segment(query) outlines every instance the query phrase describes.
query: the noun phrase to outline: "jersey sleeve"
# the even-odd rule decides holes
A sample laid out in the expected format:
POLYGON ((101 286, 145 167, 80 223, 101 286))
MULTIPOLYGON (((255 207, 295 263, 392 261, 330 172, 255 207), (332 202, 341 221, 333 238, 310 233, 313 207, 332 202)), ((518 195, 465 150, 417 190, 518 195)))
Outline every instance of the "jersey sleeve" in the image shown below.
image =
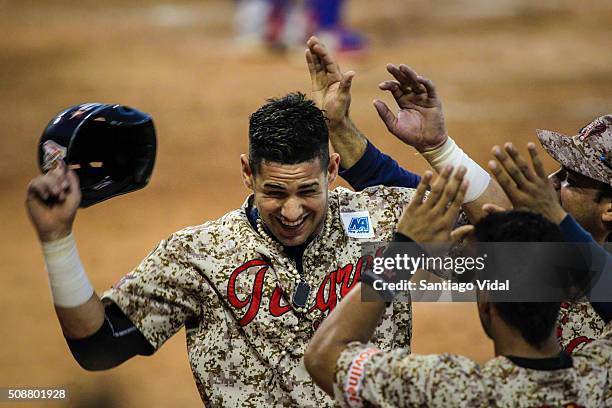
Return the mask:
POLYGON ((409 171, 401 167, 394 159, 378 150, 372 143, 368 141, 365 153, 353 166, 348 169, 341 169, 339 175, 345 179, 357 192, 369 187, 378 185, 415 188, 420 183, 420 176, 409 171))
POLYGON ((612 322, 608 322, 603 331, 601 337, 588 344, 582 349, 573 354, 576 357, 585 357, 585 360, 588 361, 589 365, 600 368, 604 368, 606 374, 602 373, 602 378, 605 382, 603 385, 604 392, 603 397, 603 406, 608 407, 612 407, 612 364, 609 363, 612 361, 612 322))
MULTIPOLYGON (((604 328, 600 337, 592 341, 579 351, 573 354, 579 356, 584 356, 595 363, 600 364, 605 367, 608 367, 611 375, 612 375, 612 366, 609 361, 612 361, 612 322, 609 322, 604 328)), ((612 382, 612 377, 610 379, 612 382)))
POLYGON ((162 242, 133 271, 126 275, 110 289, 104 293, 102 298, 114 302, 130 320, 156 350, 183 326, 188 319, 201 315, 202 295, 205 291, 201 289, 202 281, 194 267, 187 262, 184 253, 187 247, 177 237, 173 236, 162 242))
POLYGON ((487 406, 487 400, 479 366, 467 358, 448 354, 434 355, 412 355, 405 349, 397 349, 390 352, 384 352, 358 342, 351 343, 341 354, 337 362, 334 391, 336 401, 345 407, 364 407, 379 406, 383 407, 444 406, 454 406, 458 400, 471 407, 487 406))

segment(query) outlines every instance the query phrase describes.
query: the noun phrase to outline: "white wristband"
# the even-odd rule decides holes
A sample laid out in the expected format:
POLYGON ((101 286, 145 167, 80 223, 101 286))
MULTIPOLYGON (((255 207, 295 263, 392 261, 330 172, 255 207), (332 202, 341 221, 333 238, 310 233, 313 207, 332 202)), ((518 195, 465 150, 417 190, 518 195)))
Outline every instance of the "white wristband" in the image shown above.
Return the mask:
POLYGON ((81 263, 75 241, 71 233, 66 237, 52 242, 42 243, 42 247, 49 279, 53 300, 55 305, 61 307, 74 307, 86 303, 91 297, 94 291, 81 263))
POLYGON ((469 181, 469 185, 463 203, 468 203, 476 200, 484 193, 490 181, 490 175, 467 155, 462 149, 457 146, 453 139, 448 137, 447 141, 441 146, 433 150, 424 152, 421 154, 439 174, 447 165, 452 165, 455 169, 461 166, 466 167, 467 171, 464 179, 469 181))

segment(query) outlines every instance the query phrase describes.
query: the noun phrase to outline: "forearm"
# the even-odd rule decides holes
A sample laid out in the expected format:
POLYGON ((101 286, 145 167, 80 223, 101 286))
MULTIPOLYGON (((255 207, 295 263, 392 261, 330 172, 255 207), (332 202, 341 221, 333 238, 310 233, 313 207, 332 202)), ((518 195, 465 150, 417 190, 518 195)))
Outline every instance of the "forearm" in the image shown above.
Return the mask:
POLYGON ((358 284, 325 320, 317 330, 308 347, 305 354, 305 362, 306 368, 315 382, 329 395, 333 395, 334 374, 337 360, 340 354, 350 342, 357 341, 367 343, 373 334, 384 312, 386 305, 381 301, 361 302, 362 290, 365 296, 370 296, 374 299, 375 291, 367 286, 358 284))
POLYGON ((487 215, 487 214, 482 208, 484 204, 491 203, 499 206, 503 208, 511 208, 512 204, 498 182, 493 178, 491 178, 487 187, 483 193, 475 200, 464 204, 462 208, 467 216, 471 224, 475 225, 479 220, 487 215))
POLYGON ((420 176, 403 169, 394 159, 378 150, 371 142, 368 142, 363 156, 349 169, 341 169, 339 175, 345 179, 357 192, 368 187, 382 185, 396 187, 416 188, 420 180, 420 176))
POLYGON ((104 306, 97 294, 95 292, 86 303, 75 307, 66 308, 55 305, 55 311, 65 337, 73 339, 79 339, 87 337, 99 330, 104 321, 104 306))
POLYGON ((443 145, 433 150, 422 152, 422 155, 429 163, 436 172, 440 173, 446 166, 451 165, 456 169, 460 166, 466 167, 467 171, 464 179, 470 183, 464 199, 463 208, 471 223, 475 223, 481 218, 487 214, 482 211, 482 205, 488 203, 495 204, 505 208, 511 207, 511 203, 499 184, 479 165, 473 160, 449 137, 443 145))
POLYGON ((591 305, 606 324, 612 319, 612 302, 608 301, 610 297, 609 291, 612 286, 612 254, 608 253, 603 247, 595 242, 590 234, 580 226, 572 216, 568 214, 559 225, 561 231, 565 239, 569 242, 587 243, 589 252, 587 255, 591 261, 591 269, 595 269, 597 281, 592 283, 591 292, 589 298, 596 301, 591 300, 591 305), (601 271, 600 275, 596 272, 601 271))
POLYGON ((72 338, 82 338, 90 335, 101 327, 104 317, 104 308, 99 298, 95 293, 82 265, 75 242, 71 234, 65 237, 51 242, 43 242, 42 247, 52 295, 58 319, 66 336, 72 338))
POLYGON ((335 151, 340 155, 342 168, 346 169, 350 168, 359 161, 365 152, 367 145, 367 138, 359 131, 350 118, 346 118, 342 123, 329 123, 329 135, 331 143, 335 151))

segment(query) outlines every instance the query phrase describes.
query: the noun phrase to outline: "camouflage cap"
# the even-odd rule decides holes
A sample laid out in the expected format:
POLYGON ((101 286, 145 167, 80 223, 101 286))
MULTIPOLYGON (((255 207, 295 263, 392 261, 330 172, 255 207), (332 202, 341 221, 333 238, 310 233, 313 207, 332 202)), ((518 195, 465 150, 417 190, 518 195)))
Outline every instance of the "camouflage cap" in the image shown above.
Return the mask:
POLYGON ((612 115, 606 115, 596 119, 583 128, 578 135, 569 137, 556 132, 545 130, 536 130, 539 140, 548 153, 562 165, 585 176, 612 186, 612 115))

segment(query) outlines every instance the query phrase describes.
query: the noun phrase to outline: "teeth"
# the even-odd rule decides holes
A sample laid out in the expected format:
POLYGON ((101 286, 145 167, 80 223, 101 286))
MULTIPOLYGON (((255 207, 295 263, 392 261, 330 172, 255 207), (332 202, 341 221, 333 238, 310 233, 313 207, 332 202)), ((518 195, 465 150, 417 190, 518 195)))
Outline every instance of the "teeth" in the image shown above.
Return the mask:
POLYGON ((293 222, 283 222, 282 220, 280 221, 282 225, 290 227, 298 226, 299 225, 304 221, 305 217, 301 219, 301 220, 293 222))

